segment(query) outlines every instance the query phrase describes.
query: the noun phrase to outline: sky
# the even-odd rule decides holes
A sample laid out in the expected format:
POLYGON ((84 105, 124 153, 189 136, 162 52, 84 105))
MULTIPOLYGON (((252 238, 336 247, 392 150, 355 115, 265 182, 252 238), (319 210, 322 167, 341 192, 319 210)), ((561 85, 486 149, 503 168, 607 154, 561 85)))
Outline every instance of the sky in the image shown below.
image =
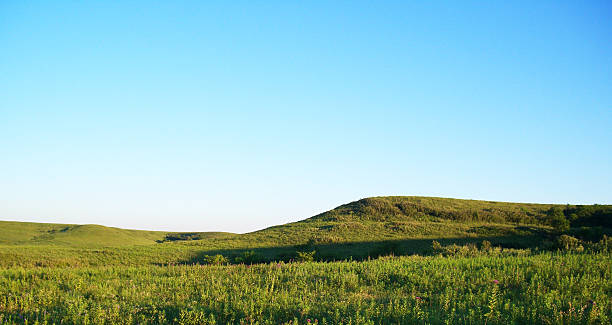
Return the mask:
POLYGON ((0 220, 91 224, 151 230, 248 232, 283 223, 300 220, 360 198, 387 195, 415 195, 503 201, 575 204, 612 204, 612 3, 605 1, 117 1, 1 1, 0 6, 0 220))

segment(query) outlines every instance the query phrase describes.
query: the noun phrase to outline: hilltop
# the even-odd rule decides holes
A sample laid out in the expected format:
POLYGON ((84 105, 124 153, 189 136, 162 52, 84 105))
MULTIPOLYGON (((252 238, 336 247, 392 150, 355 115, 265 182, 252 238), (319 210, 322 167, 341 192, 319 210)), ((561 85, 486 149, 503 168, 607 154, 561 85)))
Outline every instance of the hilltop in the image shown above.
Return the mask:
POLYGON ((610 232, 612 217, 612 205, 566 205, 498 202, 427 197, 392 196, 367 198, 355 201, 301 221, 275 226, 245 234, 210 232, 172 232, 129 230, 95 225, 77 225, 30 223, 0 221, 2 251, 0 263, 4 265, 21 264, 28 261, 35 265, 72 264, 129 264, 200 263, 206 256, 219 254, 232 259, 248 254, 250 261, 289 260, 299 251, 315 251, 317 259, 328 260, 369 257, 390 254, 421 254, 430 251, 433 240, 446 244, 460 244, 479 243, 486 240, 495 245, 507 248, 526 248, 543 247, 557 232, 559 227, 573 227, 569 231, 584 237, 596 237, 610 232))
POLYGON ((497 202, 489 201, 442 198, 435 197, 389 196, 387 197, 374 197, 361 199, 344 205, 310 218, 315 220, 338 221, 436 221, 445 220, 508 223, 547 224, 544 220, 548 210, 553 207, 566 207, 561 205, 545 204, 497 202))

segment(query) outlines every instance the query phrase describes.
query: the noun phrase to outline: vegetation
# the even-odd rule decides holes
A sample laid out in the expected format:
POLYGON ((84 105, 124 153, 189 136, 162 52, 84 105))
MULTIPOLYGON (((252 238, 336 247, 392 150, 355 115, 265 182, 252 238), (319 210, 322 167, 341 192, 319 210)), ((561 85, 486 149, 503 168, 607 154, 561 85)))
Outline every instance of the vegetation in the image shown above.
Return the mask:
POLYGON ((84 247, 88 248, 99 247, 111 247, 155 244, 155 240, 162 240, 165 234, 164 232, 150 231, 130 230, 108 227, 97 225, 82 225, 54 224, 23 222, 0 221, 0 228, 2 232, 2 236, 0 236, 0 245, 41 246, 47 245, 73 247, 84 247))
POLYGON ((375 197, 353 202, 305 220, 245 234, 210 232, 173 233, 129 230, 91 225, 67 225, 9 222, 0 222, 3 235, 0 240, 0 266, 78 266, 121 265, 129 266, 207 263, 207 256, 223 255, 231 263, 254 263, 298 260, 298 252, 316 252, 312 259, 322 261, 342 260, 348 258, 359 260, 388 255, 428 254, 432 239, 446 245, 478 244, 483 240, 504 248, 553 248, 559 235, 565 233, 580 240, 597 241, 604 235, 611 236, 612 207, 605 205, 582 206, 512 203, 421 197, 375 197))
POLYGON ((544 253, 530 256, 410 257, 384 258, 361 262, 350 261, 327 263, 319 262, 216 266, 175 266, 56 268, 15 268, 0 270, 0 324, 61 324, 165 324, 385 324, 430 323, 465 324, 570 324, 604 324, 612 321, 610 292, 611 286, 610 254, 601 252, 592 254, 544 253))
POLYGON ((564 214, 562 209, 558 207, 551 207, 547 213, 547 221, 555 230, 559 232, 563 232, 569 230, 570 226, 570 222, 564 214))
POLYGON ((76 225, 0 222, 0 323, 15 324, 115 324, 167 323, 188 324, 280 324, 479 323, 495 324, 518 323, 574 323, 595 324, 611 322, 612 290, 610 260, 612 207, 605 205, 582 206, 511 203, 419 197, 378 197, 356 201, 308 219, 244 234, 209 232, 176 233, 130 230, 91 225, 76 225))

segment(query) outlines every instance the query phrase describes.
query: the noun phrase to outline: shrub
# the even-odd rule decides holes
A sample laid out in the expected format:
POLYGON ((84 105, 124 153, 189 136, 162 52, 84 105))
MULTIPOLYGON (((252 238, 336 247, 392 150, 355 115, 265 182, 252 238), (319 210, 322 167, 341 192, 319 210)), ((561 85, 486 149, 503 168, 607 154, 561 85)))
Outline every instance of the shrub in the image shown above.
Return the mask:
POLYGON ((584 247, 581 245, 581 241, 578 239, 574 237, 567 235, 561 235, 557 240, 557 245, 559 249, 571 251, 583 251, 584 247))
POLYGON ((432 240, 432 248, 435 253, 441 253, 443 251, 443 247, 442 246, 439 242, 434 240, 433 242, 432 240))
POLYGON ((316 253, 316 251, 314 250, 310 252, 301 251, 297 251, 296 256, 296 261, 301 262, 310 262, 314 260, 314 256, 316 253))
POLYGON ((556 231, 560 232, 564 232, 570 229, 570 222, 566 218, 561 208, 557 207, 553 207, 548 210, 547 214, 547 218, 548 222, 556 231))
POLYGON ((203 259, 205 264, 218 265, 228 264, 229 262, 227 258, 222 255, 218 254, 216 255, 211 256, 209 255, 204 255, 203 259))
POLYGON ((481 244, 481 250, 485 252, 487 252, 491 251, 492 247, 491 243, 487 240, 483 240, 481 244))

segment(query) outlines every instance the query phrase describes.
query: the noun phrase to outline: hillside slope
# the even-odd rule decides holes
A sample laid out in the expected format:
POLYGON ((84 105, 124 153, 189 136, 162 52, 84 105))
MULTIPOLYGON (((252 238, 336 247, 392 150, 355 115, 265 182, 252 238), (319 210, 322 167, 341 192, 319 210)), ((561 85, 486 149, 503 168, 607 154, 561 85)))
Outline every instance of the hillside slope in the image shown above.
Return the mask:
MULTIPOLYGON (((393 196, 389 197, 376 197, 361 199, 301 221, 272 227, 244 235, 250 237, 267 237, 281 241, 295 243, 307 238, 324 242, 378 240, 388 238, 448 238, 513 235, 526 229, 550 229, 553 224, 551 217, 554 213, 577 214, 581 216, 575 220, 578 225, 582 221, 593 221, 587 218, 597 214, 589 210, 587 216, 580 213, 595 206, 584 206, 498 202, 428 197, 393 196)), ((597 224, 605 224, 605 220, 612 219, 612 206, 598 205, 596 212, 604 212, 597 224)))
POLYGON ((343 205, 313 217, 310 219, 332 221, 436 221, 447 220, 481 222, 539 224, 544 224, 547 211, 554 207, 564 208, 564 205, 544 204, 500 202, 430 197, 396 196, 378 197, 366 198, 343 205))
POLYGON ((545 247, 555 234, 553 227, 562 219, 573 227, 572 231, 586 231, 598 235, 610 232, 612 217, 612 205, 583 206, 496 202, 426 197, 396 197, 368 198, 342 205, 334 209, 301 221, 275 226, 245 234, 209 232, 177 233, 129 230, 92 225, 77 225, 0 222, 0 265, 78 265, 119 264, 126 265, 185 263, 201 263, 210 255, 220 254, 232 260, 249 252, 251 261, 289 260, 295 257, 296 251, 316 251, 316 259, 331 260, 351 258, 358 259, 389 254, 418 254, 430 252, 433 240, 446 245, 480 243, 484 240, 506 248, 524 248, 545 247))

